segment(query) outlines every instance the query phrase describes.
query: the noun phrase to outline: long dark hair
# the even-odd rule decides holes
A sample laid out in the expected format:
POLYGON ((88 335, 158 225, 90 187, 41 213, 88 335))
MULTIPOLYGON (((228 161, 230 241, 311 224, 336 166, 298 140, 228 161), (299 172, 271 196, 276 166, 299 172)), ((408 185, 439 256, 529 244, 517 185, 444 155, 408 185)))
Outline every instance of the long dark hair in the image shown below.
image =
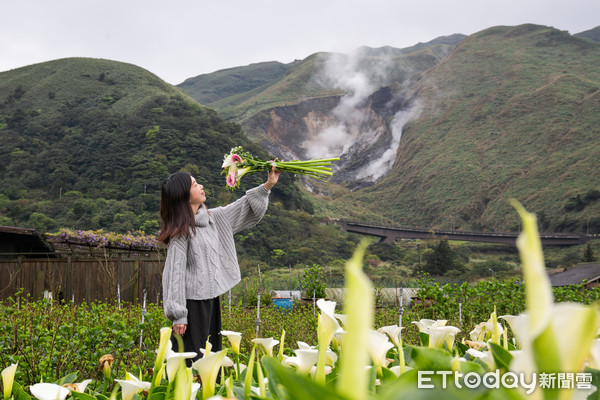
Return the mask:
POLYGON ((171 238, 182 236, 188 236, 191 230, 193 231, 195 223, 194 217, 190 201, 191 175, 186 172, 178 172, 169 176, 163 183, 161 189, 161 196, 160 213, 162 221, 162 227, 157 239, 163 243, 168 244, 171 238))

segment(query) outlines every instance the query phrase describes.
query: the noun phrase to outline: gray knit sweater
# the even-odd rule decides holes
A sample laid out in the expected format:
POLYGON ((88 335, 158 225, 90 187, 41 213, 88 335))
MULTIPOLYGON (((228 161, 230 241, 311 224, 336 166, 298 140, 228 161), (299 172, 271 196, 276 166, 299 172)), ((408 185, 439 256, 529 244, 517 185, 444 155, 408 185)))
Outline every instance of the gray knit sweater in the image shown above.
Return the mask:
POLYGON ((201 300, 214 298, 226 292, 240 282, 240 273, 233 235, 242 230, 253 226, 261 220, 267 209, 269 191, 262 185, 247 191, 245 196, 224 207, 219 207, 208 210, 203 206, 199 207, 195 220, 195 233, 187 237, 170 238, 162 277, 164 310, 165 316, 175 324, 187 324, 186 299, 201 300))

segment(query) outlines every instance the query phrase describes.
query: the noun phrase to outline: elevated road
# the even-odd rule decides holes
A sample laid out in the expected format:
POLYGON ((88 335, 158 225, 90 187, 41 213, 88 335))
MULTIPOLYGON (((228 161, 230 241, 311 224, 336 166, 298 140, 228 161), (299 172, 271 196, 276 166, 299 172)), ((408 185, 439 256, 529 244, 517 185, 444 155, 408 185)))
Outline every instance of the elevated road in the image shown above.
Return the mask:
MULTIPOLYGON (((434 238, 461 241, 467 241, 506 244, 515 244, 519 232, 492 232, 444 230, 432 230, 384 225, 339 220, 335 222, 340 225, 344 231, 379 237, 381 242, 386 243, 391 243, 396 240, 401 239, 432 239, 434 238)), ((544 233, 539 235, 543 245, 552 246, 567 246, 585 244, 589 239, 586 235, 580 234, 544 233)))

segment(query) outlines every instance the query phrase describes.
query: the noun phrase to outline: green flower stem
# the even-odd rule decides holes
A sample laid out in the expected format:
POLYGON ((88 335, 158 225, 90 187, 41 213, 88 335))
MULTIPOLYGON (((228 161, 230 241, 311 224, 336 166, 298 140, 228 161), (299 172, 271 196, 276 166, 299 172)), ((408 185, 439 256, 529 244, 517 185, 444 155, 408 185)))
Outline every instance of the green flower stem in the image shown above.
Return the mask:
POLYGON ((256 343, 252 347, 247 369, 246 370, 246 375, 244 385, 244 399, 247 400, 250 398, 252 381, 254 364, 256 349, 256 343))
POLYGON ((329 344, 321 337, 318 343, 318 355, 316 367, 315 380, 318 384, 325 385, 325 368, 326 354, 327 348, 329 344))

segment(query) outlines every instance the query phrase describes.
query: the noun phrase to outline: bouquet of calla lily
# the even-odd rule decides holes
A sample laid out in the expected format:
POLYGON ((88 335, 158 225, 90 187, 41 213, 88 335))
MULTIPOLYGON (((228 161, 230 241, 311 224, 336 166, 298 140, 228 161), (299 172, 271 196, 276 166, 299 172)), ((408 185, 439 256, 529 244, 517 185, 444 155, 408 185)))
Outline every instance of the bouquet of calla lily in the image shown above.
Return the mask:
POLYGON ((322 180, 326 177, 332 175, 331 162, 340 160, 339 158, 315 159, 304 161, 297 160, 291 161, 264 161, 243 150, 244 149, 240 146, 231 149, 230 153, 225 155, 224 161, 222 165, 223 173, 227 173, 227 185, 231 188, 239 186, 240 181, 243 176, 262 171, 270 171, 273 165, 280 171, 285 171, 295 174, 308 176, 317 179, 322 180))

